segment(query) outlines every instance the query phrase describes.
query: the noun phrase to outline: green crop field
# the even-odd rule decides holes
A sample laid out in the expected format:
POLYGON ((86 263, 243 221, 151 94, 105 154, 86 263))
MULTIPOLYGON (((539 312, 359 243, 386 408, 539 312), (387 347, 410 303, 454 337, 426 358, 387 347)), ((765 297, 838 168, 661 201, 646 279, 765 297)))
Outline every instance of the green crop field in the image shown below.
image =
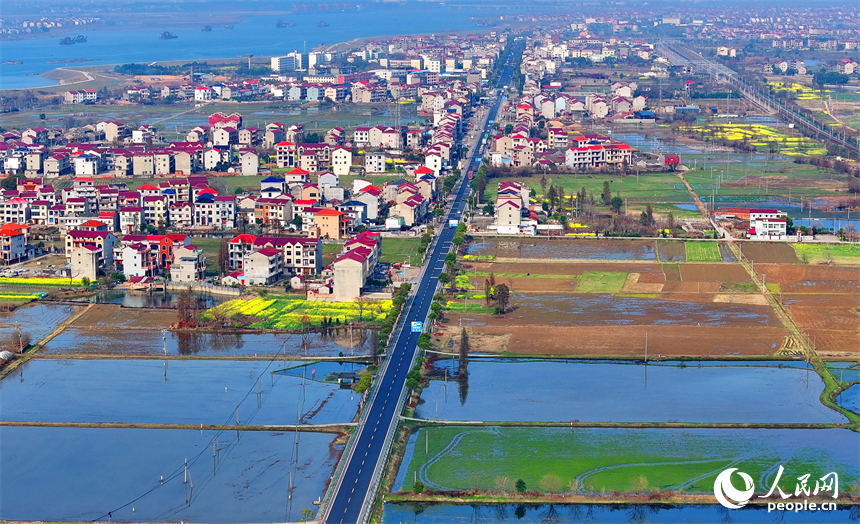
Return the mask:
POLYGON ((611 272, 591 272, 589 271, 584 273, 579 277, 576 292, 593 293, 620 293, 627 279, 627 273, 611 272))
POLYGON ((860 244, 838 244, 834 245, 824 244, 793 244, 799 260, 813 264, 831 262, 837 264, 846 264, 855 265, 860 264, 860 244))
POLYGON ((723 153, 697 154, 684 155, 682 162, 692 170, 683 175, 703 201, 709 201, 712 195, 724 200, 749 201, 761 200, 771 196, 784 198, 789 196, 793 199, 806 198, 834 194, 836 189, 843 191, 847 186, 845 175, 829 169, 823 169, 807 164, 797 164, 788 159, 778 159, 753 157, 738 153, 730 153, 724 157, 723 153))
POLYGON ((847 430, 655 429, 612 429, 435 427, 421 429, 414 437, 411 460, 403 465, 406 469, 403 490, 410 490, 416 476, 430 490, 478 490, 512 492, 517 479, 522 479, 529 490, 563 493, 580 492, 669 490, 712 493, 716 475, 726 468, 735 467, 751 475, 758 487, 773 481, 778 464, 786 468, 778 485, 786 492, 793 491, 798 477, 807 473, 816 479, 831 471, 838 472, 840 488, 848 488, 860 478, 857 462, 858 454, 852 433, 847 430))
POLYGON ((420 265, 422 252, 420 238, 418 237, 396 238, 387 237, 382 240, 382 254, 380 261, 384 263, 410 263, 414 265, 420 265))
MULTIPOLYGON (((600 174, 548 174, 547 178, 554 185, 561 185, 564 189, 566 196, 574 195, 584 187, 595 196, 597 208, 603 207, 600 201, 604 181, 610 182, 610 187, 614 197, 617 193, 622 198, 627 198, 630 203, 652 203, 667 202, 688 203, 692 202, 692 198, 680 179, 674 173, 648 173, 639 175, 638 182, 636 175, 600 174)), ((527 184, 539 197, 544 194, 540 184, 540 175, 533 175, 527 178, 501 178, 488 180, 487 195, 491 194, 497 184, 506 181, 514 181, 527 184)))
POLYGON ((721 262, 722 258, 719 250, 719 246, 715 243, 709 242, 686 242, 686 246, 687 262, 721 262))

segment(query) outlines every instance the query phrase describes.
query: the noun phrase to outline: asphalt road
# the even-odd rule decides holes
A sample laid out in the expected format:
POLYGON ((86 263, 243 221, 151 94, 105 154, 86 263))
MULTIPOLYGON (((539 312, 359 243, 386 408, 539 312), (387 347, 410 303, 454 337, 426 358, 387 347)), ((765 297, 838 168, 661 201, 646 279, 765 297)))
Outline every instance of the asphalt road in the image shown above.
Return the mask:
MULTIPOLYGON (((406 375, 417 349, 417 340, 420 333, 412 333, 409 328, 411 322, 424 320, 429 310, 444 263, 444 257, 450 250, 455 229, 447 226, 449 218, 459 220, 463 212, 469 183, 461 183, 450 211, 444 222, 437 242, 427 261, 427 267, 414 293, 414 299, 406 313, 404 329, 399 332, 388 357, 390 361, 382 376, 376 378, 378 391, 359 426, 349 461, 342 473, 339 487, 325 510, 322 521, 328 524, 357 524, 365 500, 372 504, 373 497, 367 497, 375 467, 386 458, 382 456, 383 444, 389 431, 396 431, 396 419, 400 414, 397 409, 401 396, 405 394, 406 375)), ((494 121, 502 100, 501 94, 491 106, 483 134, 490 129, 490 122, 494 121)), ((502 73, 496 87, 508 86, 513 72, 512 65, 508 63, 502 73)), ((463 171, 465 177, 469 170, 477 171, 479 164, 476 160, 478 148, 473 149, 468 169, 463 171)))

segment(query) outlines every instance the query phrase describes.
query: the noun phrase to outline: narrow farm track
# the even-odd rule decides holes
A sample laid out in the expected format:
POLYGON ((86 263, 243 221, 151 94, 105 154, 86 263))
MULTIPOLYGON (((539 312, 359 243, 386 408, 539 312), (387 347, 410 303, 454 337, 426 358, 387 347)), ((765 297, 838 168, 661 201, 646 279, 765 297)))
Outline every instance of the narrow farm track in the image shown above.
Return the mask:
POLYGON ((679 178, 685 186, 693 199, 695 204, 697 208, 707 220, 709 218, 707 208, 698 195, 689 183, 684 176, 683 172, 678 171, 676 173, 679 178))

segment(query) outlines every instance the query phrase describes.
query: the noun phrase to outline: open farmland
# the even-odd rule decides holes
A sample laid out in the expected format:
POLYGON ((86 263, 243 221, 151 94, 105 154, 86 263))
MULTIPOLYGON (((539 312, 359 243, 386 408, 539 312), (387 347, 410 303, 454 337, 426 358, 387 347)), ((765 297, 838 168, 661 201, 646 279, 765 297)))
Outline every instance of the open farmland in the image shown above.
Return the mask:
POLYGON ((232 300, 210 309, 202 315, 204 320, 211 320, 219 317, 227 319, 236 314, 259 317, 260 321, 250 326, 259 328, 293 330, 322 325, 325 319, 344 324, 351 322, 378 323, 384 321, 392 307, 392 301, 386 300, 359 302, 333 302, 296 299, 273 299, 257 298, 250 300, 232 300))
POLYGON ((666 241, 668 242, 658 242, 657 245, 659 257, 661 261, 668 262, 682 262, 686 261, 686 250, 684 242, 666 241))
POLYGON ((756 264, 755 270, 758 275, 765 276, 767 282, 779 284, 781 293, 810 293, 814 294, 827 293, 840 294, 844 293, 856 295, 860 290, 860 272, 856 268, 844 267, 802 265, 764 264, 756 264))
POLYGON ((793 246, 799 259, 803 262, 807 262, 812 264, 825 263, 830 263, 848 265, 856 265, 860 264, 860 245, 854 244, 839 244, 835 245, 825 244, 794 244, 793 246))
POLYGON ((798 260, 795 252, 791 245, 782 243, 767 243, 745 242, 741 244, 741 251, 746 258, 758 264, 797 264, 798 260))
POLYGON ((467 247, 467 254, 481 256, 493 256, 497 258, 509 258, 542 260, 549 259, 571 259, 617 261, 626 260, 655 261, 657 257, 655 241, 641 240, 589 239, 576 239, 564 238, 556 239, 544 238, 514 239, 502 237, 491 237, 484 239, 477 239, 467 247))
POLYGON ((801 330, 805 332, 818 353, 824 356, 857 356, 860 349, 860 315, 856 314, 860 306, 860 294, 830 295, 794 295, 781 295, 780 300, 788 313, 801 330))
POLYGON ((530 490, 555 493, 573 493, 611 491, 646 491, 654 489, 712 493, 716 475, 724 469, 738 463, 757 480, 772 476, 770 469, 774 463, 783 463, 787 475, 795 477, 810 471, 817 477, 833 469, 839 471, 840 479, 860 479, 857 464, 858 454, 854 434, 844 429, 817 430, 681 429, 629 429, 487 428, 447 427, 422 429, 411 438, 411 460, 403 465, 406 490, 417 476, 428 488, 437 490, 472 489, 492 491, 512 491, 513 479, 522 479, 530 490))
POLYGON ((686 242, 685 246, 686 250, 686 260, 690 262, 718 262, 722 261, 722 256, 721 256, 718 244, 711 242, 686 242))
MULTIPOLYGON (((631 203, 656 203, 660 202, 685 203, 692 202, 692 198, 682 182, 674 173, 641 173, 637 179, 637 175, 601 174, 564 174, 554 173, 546 176, 552 185, 561 185, 567 195, 574 195, 585 187, 586 191, 592 193, 598 201, 602 190, 604 181, 608 181, 613 195, 619 193, 631 203)), ((510 181, 524 183, 534 190, 538 199, 543 198, 543 190, 540 184, 540 175, 524 178, 494 178, 488 181, 488 188, 494 188, 495 184, 510 181)), ((598 202, 597 207, 602 207, 598 202)))

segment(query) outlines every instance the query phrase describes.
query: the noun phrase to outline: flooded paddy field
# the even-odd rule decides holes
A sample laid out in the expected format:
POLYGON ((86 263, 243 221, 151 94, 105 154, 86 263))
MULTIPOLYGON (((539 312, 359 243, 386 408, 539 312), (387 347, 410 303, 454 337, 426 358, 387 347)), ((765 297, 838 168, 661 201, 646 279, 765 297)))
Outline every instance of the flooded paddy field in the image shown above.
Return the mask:
MULTIPOLYGON (((848 420, 839 413, 824 406, 818 399, 825 385, 815 371, 807 368, 805 362, 664 362, 648 365, 623 362, 554 361, 534 360, 473 360, 468 366, 468 380, 432 380, 424 391, 414 416, 427 419, 502 421, 666 422, 783 423, 844 423, 848 420)), ((450 361, 439 360, 437 366, 450 366, 450 361)))
POLYGON ((452 524, 481 522, 489 524, 515 522, 524 524, 567 523, 589 522, 595 524, 641 523, 674 524, 681 522, 696 524, 705 524, 739 522, 751 524, 765 523, 770 524, 828 524, 860 521, 860 509, 856 506, 838 506, 835 512, 790 512, 768 513, 766 507, 745 507, 739 510, 730 510, 718 505, 684 506, 652 505, 567 505, 563 504, 547 505, 519 504, 477 505, 386 503, 382 518, 382 524, 452 524))
POLYGON ((268 356, 285 354, 289 356, 312 356, 365 355, 370 353, 371 347, 377 348, 375 331, 364 329, 334 328, 322 333, 296 334, 274 333, 208 333, 196 331, 166 332, 163 340, 161 331, 155 329, 133 330, 93 328, 81 325, 76 322, 50 341, 41 353, 56 355, 82 354, 141 355, 163 355, 165 341, 168 355, 201 356, 268 356))
POLYGON ((78 521, 109 520, 130 522, 280 522, 301 520, 301 509, 316 511, 313 501, 322 496, 329 478, 342 451, 342 446, 332 444, 336 435, 319 433, 298 433, 298 447, 295 433, 269 432, 226 432, 185 430, 0 427, 0 459, 4 467, 0 470, 0 520, 78 521), (184 459, 188 459, 193 491, 184 481, 184 459), (292 470, 292 501, 288 500, 292 470), (217 462, 213 455, 213 446, 217 451, 217 462))
POLYGON ((32 344, 37 342, 52 332, 57 326, 82 309, 82 307, 44 303, 37 302, 17 309, 12 312, 0 313, 0 339, 8 339, 16 331, 16 326, 20 326, 21 331, 30 335, 32 344))
MULTIPOLYGON (((84 360, 33 359, 12 372, 0 384, 3 401, 0 405, 0 419, 10 421, 67 422, 113 422, 163 424, 214 424, 235 423, 237 404, 240 424, 318 424, 351 422, 357 412, 359 397, 354 392, 323 381, 322 373, 315 375, 313 364, 305 366, 306 377, 273 375, 269 372, 303 363, 286 361, 159 360, 84 360)), ((343 363, 343 371, 353 371, 358 365, 343 363)))
POLYGON ((856 413, 860 413, 860 385, 854 385, 840 394, 837 398, 837 404, 842 407, 852 411, 856 413))
POLYGON ((620 260, 641 260, 652 261, 657 260, 656 242, 641 240, 568 239, 549 239, 531 238, 524 240, 515 240, 492 237, 481 240, 477 239, 467 247, 466 252, 469 255, 515 258, 553 259, 620 260))
POLYGON ((778 485, 785 491, 793 490, 797 477, 808 473, 815 479, 835 470, 845 491, 860 478, 860 449, 856 432, 843 429, 640 429, 469 427, 433 427, 420 429, 412 434, 393 491, 410 490, 415 477, 432 490, 487 490, 512 491, 513 482, 521 478, 528 488, 545 493, 588 493, 662 490, 712 494, 716 476, 726 468, 735 467, 750 475, 759 491, 766 493, 780 464, 786 468, 778 485))

